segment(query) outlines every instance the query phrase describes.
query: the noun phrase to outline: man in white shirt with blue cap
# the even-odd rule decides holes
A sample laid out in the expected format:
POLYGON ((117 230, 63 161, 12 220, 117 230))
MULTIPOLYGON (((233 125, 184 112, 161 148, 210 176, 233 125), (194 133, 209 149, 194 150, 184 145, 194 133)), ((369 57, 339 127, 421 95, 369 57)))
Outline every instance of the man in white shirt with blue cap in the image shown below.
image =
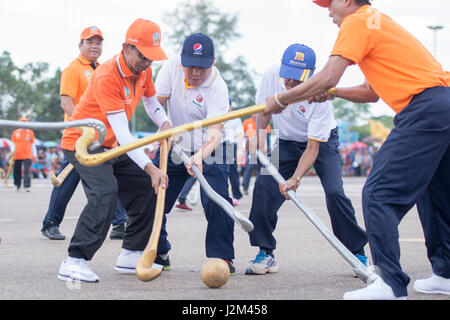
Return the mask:
MULTIPOLYGON (((163 66, 159 72, 155 83, 158 100, 164 106, 167 102, 169 118, 174 127, 204 119, 219 116, 227 113, 229 109, 229 101, 227 85, 214 65, 215 58, 213 41, 206 35, 198 33, 185 38, 181 54, 169 59, 163 66)), ((165 214, 169 213, 176 201, 185 182, 188 178, 193 164, 199 167, 207 181, 216 192, 232 204, 228 191, 228 165, 225 160, 225 152, 217 150, 225 150, 225 142, 222 123, 205 128, 201 128, 182 134, 178 145, 190 156, 191 164, 185 165, 172 157, 172 152, 169 156, 167 172, 170 182, 166 195, 165 206, 165 214)), ((221 258, 229 264, 231 274, 236 271, 233 264, 234 254, 234 222, 219 205, 209 199, 205 192, 201 188, 201 200, 208 223, 205 242, 207 258, 221 258)), ((158 256, 155 262, 163 265, 166 269, 170 265, 167 254, 171 248, 170 243, 167 238, 166 223, 166 216, 164 215, 158 248, 158 256)), ((159 150, 154 160, 155 165, 159 164, 159 150)))
MULTIPOLYGON (((265 128, 272 118, 274 129, 279 130, 279 138, 278 142, 272 151, 271 161, 279 166, 279 171, 286 180, 288 185, 296 189, 304 175, 314 166, 325 192, 327 208, 330 216, 333 232, 342 243, 365 264, 368 262, 363 249, 367 242, 367 238, 364 230, 358 226, 353 206, 349 198, 345 195, 341 176, 342 170, 341 159, 339 151, 339 140, 337 124, 334 118, 331 101, 320 103, 314 103, 302 102, 291 104, 280 114, 269 116, 258 114, 257 119, 258 139, 260 148, 265 145, 265 128)), ((285 186, 279 186, 271 175, 259 175, 255 183, 251 212, 249 218, 254 225, 254 230, 249 233, 251 245, 259 247, 259 252, 246 269, 246 274, 264 274, 278 271, 278 266, 273 253, 276 247, 276 240, 273 234, 275 230, 278 218, 277 211, 288 197, 285 186)), ((313 75, 315 69, 316 57, 314 51, 306 45, 298 44, 292 44, 285 51, 280 63, 269 68, 264 75, 256 96, 256 104, 264 104, 267 97, 277 94, 299 85, 313 75)))

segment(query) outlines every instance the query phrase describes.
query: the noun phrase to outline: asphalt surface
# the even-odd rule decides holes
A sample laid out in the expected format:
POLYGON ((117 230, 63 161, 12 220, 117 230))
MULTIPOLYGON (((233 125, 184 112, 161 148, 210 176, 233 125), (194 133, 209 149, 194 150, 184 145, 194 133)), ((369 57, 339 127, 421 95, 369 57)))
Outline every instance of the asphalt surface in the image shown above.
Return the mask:
MULTIPOLYGON (((279 212, 278 226, 275 235, 278 241, 278 247, 275 253, 280 269, 278 273, 261 276, 249 276, 244 274, 248 261, 254 258, 258 250, 250 246, 247 234, 236 226, 235 232, 236 272, 223 287, 216 289, 207 288, 201 281, 200 270, 205 261, 204 240, 206 224, 200 202, 195 205, 193 212, 181 212, 174 209, 168 216, 168 230, 173 249, 170 254, 173 270, 164 272, 154 280, 145 284, 132 275, 118 275, 114 269, 117 255, 121 248, 121 241, 106 239, 102 247, 88 264, 101 280, 95 284, 62 282, 56 278, 60 263, 66 258, 68 245, 80 212, 86 200, 80 185, 69 204, 60 231, 67 236, 65 241, 50 241, 40 233, 41 224, 47 209, 52 186, 49 180, 32 179, 31 192, 27 193, 0 185, 0 236, 2 240, 0 247, 0 300, 123 300, 329 300, 340 300, 345 292, 363 287, 365 283, 352 277, 352 268, 323 237, 292 202, 286 202, 279 212)), ((436 295, 426 295, 415 292, 412 286, 415 280, 429 276, 431 272, 416 208, 412 208, 400 225, 401 261, 403 268, 411 277, 408 300, 449 300, 450 296, 436 295)), ((330 226, 323 190, 317 177, 304 178, 297 193, 329 228, 330 226)), ((361 206, 361 191, 364 178, 344 178, 344 187, 356 210, 359 223, 364 227, 361 206)), ((237 208, 243 214, 248 216, 251 203, 251 194, 242 199, 237 208)), ((366 252, 371 253, 367 245, 366 252)))

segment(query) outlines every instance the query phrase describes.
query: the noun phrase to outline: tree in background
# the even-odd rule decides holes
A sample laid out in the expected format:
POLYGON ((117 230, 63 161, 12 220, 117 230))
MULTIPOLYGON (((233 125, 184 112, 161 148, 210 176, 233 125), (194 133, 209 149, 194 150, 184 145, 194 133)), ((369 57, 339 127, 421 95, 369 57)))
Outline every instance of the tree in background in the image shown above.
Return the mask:
POLYGON ((235 106, 244 107, 253 105, 256 90, 252 75, 243 56, 231 57, 225 56, 225 52, 234 51, 229 49, 233 42, 242 36, 237 29, 238 17, 238 13, 223 13, 215 6, 213 1, 209 0, 200 0, 182 2, 174 11, 165 13, 165 23, 170 26, 167 38, 171 45, 175 48, 177 53, 181 52, 182 45, 186 37, 194 33, 202 33, 209 36, 214 42, 215 48, 216 61, 215 65, 226 82, 229 90, 229 95, 235 106))
MULTIPOLYGON (((63 115, 60 108, 59 97, 59 86, 60 72, 58 69, 52 78, 46 78, 45 76, 48 72, 49 67, 48 63, 39 62, 35 63, 28 63, 22 68, 17 67, 12 60, 9 52, 4 51, 0 57, 0 117, 4 119, 17 120, 23 115, 27 116, 33 121, 63 121, 63 115)), ((60 138, 61 133, 56 131, 36 131, 35 133, 37 138, 43 140, 54 140, 60 138)), ((13 129, 0 128, 0 136, 11 136, 13 129)))

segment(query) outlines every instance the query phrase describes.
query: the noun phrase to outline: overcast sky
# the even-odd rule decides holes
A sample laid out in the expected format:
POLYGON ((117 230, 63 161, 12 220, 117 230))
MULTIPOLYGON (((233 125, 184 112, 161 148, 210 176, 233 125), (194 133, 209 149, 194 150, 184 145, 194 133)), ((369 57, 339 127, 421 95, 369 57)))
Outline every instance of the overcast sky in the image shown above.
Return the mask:
MULTIPOLYGON (((49 62, 52 72, 58 68, 63 68, 79 54, 77 46, 81 29, 94 24, 101 29, 105 38, 101 63, 120 51, 127 27, 137 18, 144 18, 154 21, 160 25, 162 30, 162 46, 169 55, 175 54, 172 48, 164 45, 164 36, 171 28, 163 23, 162 15, 182 2, 179 0, 4 0, 0 1, 0 26, 1 34, 0 51, 9 51, 14 62, 20 67, 29 62, 49 62)), ((318 70, 326 61, 337 36, 338 28, 328 16, 328 10, 317 6, 309 0, 214 0, 215 5, 224 12, 239 13, 238 32, 242 35, 241 39, 230 45, 230 58, 241 54, 245 57, 250 68, 262 75, 267 67, 279 61, 284 50, 289 45, 296 42, 307 44, 316 51, 318 70)), ((437 58, 446 70, 450 70, 450 0, 373 0, 373 6, 392 17, 420 40, 433 53, 433 33, 427 25, 445 25, 445 28, 437 33, 437 58)), ((357 67, 351 67, 342 78, 340 85, 346 86, 360 84, 365 79, 357 67)), ((383 102, 374 105, 371 110, 373 114, 394 114, 383 102)), ((260 78, 255 78, 257 86, 260 78)))

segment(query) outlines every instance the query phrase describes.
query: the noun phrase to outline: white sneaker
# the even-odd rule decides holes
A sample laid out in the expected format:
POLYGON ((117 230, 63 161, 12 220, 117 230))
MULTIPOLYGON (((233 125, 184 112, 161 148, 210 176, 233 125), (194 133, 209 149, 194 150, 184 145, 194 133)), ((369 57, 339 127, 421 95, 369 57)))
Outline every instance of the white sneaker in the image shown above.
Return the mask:
POLYGON ((86 282, 99 282, 99 277, 89 269, 87 265, 85 260, 83 259, 69 257, 63 261, 60 266, 58 275, 58 279, 65 281, 86 282))
POLYGON ((343 295, 344 300, 406 300, 406 296, 402 297, 396 297, 393 292, 391 287, 383 281, 381 277, 377 277, 377 278, 373 283, 369 285, 365 288, 353 291, 347 292, 343 295))
POLYGON ((432 294, 439 294, 450 295, 450 280, 433 274, 432 276, 428 278, 415 281, 414 285, 414 289, 419 292, 423 293, 432 294))
POLYGON ((136 274, 136 272, 135 268, 139 260, 142 253, 142 251, 131 251, 126 249, 122 249, 122 250, 118 256, 117 262, 116 263, 115 270, 123 274, 136 274))

